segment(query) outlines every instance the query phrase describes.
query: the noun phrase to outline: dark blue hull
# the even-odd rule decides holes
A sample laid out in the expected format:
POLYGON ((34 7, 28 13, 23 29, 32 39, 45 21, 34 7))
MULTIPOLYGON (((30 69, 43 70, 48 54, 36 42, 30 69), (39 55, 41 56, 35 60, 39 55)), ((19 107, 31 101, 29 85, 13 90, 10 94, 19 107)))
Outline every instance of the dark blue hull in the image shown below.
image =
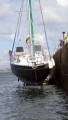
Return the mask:
POLYGON ((29 66, 23 66, 11 64, 11 69, 12 71, 18 78, 19 79, 23 82, 30 84, 39 84, 43 82, 50 72, 50 70, 48 66, 48 64, 44 65, 37 66, 36 68, 33 68, 29 66))

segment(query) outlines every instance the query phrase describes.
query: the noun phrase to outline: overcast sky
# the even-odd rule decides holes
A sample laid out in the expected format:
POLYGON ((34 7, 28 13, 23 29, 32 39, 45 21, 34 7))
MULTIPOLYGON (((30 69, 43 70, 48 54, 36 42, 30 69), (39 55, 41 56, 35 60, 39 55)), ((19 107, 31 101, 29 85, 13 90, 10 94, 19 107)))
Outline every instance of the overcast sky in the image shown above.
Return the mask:
MULTIPOLYGON (((62 38, 62 33, 64 30, 67 34, 68 32, 68 0, 41 0, 41 2, 43 13, 44 20, 47 34, 48 40, 49 45, 51 53, 54 49, 56 45, 57 46, 59 43, 59 38, 62 38)), ((19 16, 18 12, 15 12, 20 10, 20 8, 21 0, 0 0, 0 69, 8 67, 7 68, 10 66, 9 59, 9 57, 8 53, 9 49, 13 48, 12 47, 13 40, 16 28, 18 16, 19 16)), ((34 25, 35 37, 37 41, 39 37, 39 39, 40 43, 44 46, 42 47, 46 46, 45 38, 44 33, 43 27, 42 25, 42 21, 39 9, 39 4, 38 0, 32 0, 33 13, 34 21, 34 25), (36 11, 33 10, 38 10, 36 11)), ((21 31, 22 29, 20 36, 21 38, 21 34, 23 39, 24 37, 24 31, 26 24, 24 27, 26 15, 26 12, 24 12, 22 17, 22 21, 21 26, 22 26, 21 31)), ((25 50, 27 47, 25 40, 23 40, 23 45, 25 50)), ((24 11, 26 10, 24 6, 24 11)), ((24 0, 26 1, 28 0, 24 0)), ((25 3, 26 5, 26 2, 25 3)))

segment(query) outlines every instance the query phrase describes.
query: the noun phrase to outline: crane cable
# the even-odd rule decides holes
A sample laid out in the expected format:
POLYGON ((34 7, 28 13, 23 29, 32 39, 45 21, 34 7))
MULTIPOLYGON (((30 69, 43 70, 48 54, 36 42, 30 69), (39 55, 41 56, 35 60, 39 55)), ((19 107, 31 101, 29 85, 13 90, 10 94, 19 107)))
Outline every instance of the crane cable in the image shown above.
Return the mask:
POLYGON ((43 17, 42 9, 40 0, 39 1, 39 2, 41 13, 43 23, 45 36, 46 40, 47 48, 48 48, 49 58, 51 59, 50 51, 48 41, 46 32, 45 25, 43 17))
POLYGON ((21 23, 22 13, 23 8, 24 0, 22 0, 20 10, 21 14, 20 12, 19 15, 17 25, 15 34, 14 39, 13 45, 12 48, 12 54, 13 52, 14 46, 17 33, 19 35, 20 23, 21 23))

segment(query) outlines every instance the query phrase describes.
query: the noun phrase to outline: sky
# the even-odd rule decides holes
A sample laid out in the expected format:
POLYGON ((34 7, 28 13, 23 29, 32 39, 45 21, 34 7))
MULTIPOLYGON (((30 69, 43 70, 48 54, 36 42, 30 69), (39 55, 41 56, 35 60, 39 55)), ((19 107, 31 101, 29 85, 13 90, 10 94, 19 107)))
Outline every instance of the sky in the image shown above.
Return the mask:
MULTIPOLYGON (((44 21, 45 22, 45 26, 48 40, 50 51, 52 53, 58 45, 59 43, 59 38, 63 38, 62 33, 64 30, 67 34, 68 32, 68 0, 40 0, 41 2, 42 9, 44 21)), ((8 51, 12 49, 13 39, 14 41, 14 36, 16 29, 17 22, 19 14, 16 12, 20 10, 21 0, 0 0, 0 69, 7 68, 11 67, 10 66, 9 57, 8 51)), ((42 44, 43 48, 46 46, 46 42, 44 32, 42 21, 40 13, 39 4, 38 0, 32 0, 33 15, 34 23, 34 29, 35 37, 36 41, 37 41, 42 44)), ((27 50, 27 46, 25 41, 25 37, 26 33, 24 33, 25 29, 26 31, 28 30, 24 27, 28 26, 25 23, 25 19, 27 16, 26 12, 26 8, 25 7, 23 8, 24 13, 22 13, 23 15, 22 14, 21 26, 19 38, 23 39, 23 44, 25 51, 27 50)), ((24 7, 26 4, 26 2, 24 3, 24 7)), ((26 0, 24 1, 28 1, 26 0)))

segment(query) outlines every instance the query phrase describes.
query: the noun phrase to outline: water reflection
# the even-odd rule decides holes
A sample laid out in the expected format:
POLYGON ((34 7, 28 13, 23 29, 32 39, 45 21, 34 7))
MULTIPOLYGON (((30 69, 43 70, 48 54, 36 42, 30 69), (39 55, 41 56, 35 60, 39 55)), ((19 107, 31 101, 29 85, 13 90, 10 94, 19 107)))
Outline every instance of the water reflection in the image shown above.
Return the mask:
POLYGON ((17 92, 19 96, 22 97, 26 98, 27 99, 32 99, 45 98, 47 96, 49 95, 47 94, 54 94, 54 90, 53 92, 50 86, 50 90, 48 90, 49 86, 43 87, 43 88, 42 90, 40 86, 33 87, 35 86, 30 86, 32 87, 26 87, 25 89, 22 87, 17 87, 16 94, 17 92))
POLYGON ((17 78, 12 74, 7 73, 5 74, 0 74, 0 119, 3 120, 68 120, 68 95, 63 91, 54 86, 51 85, 45 86, 44 85, 42 90, 40 86, 36 87, 32 86, 28 86, 25 88, 23 88, 23 86, 21 82, 18 83, 17 78))
POLYGON ((36 88, 28 87, 25 89, 19 87, 18 89, 17 87, 16 93, 18 94, 19 98, 20 101, 20 98, 24 98, 21 100, 26 100, 24 101, 28 103, 30 107, 29 108, 27 107, 28 108, 37 110, 38 113, 38 110, 40 114, 43 115, 43 112, 44 114, 44 115, 44 119, 46 115, 48 119, 46 120, 54 120, 52 119, 57 120, 57 119, 60 120, 68 120, 68 99, 67 94, 66 94, 60 89, 58 89, 54 86, 46 86, 42 89, 39 87, 36 88), (44 113, 44 112, 44 110, 46 112, 44 113), (32 106, 31 104, 32 102, 32 106), (51 115, 52 113, 52 117, 51 115))

